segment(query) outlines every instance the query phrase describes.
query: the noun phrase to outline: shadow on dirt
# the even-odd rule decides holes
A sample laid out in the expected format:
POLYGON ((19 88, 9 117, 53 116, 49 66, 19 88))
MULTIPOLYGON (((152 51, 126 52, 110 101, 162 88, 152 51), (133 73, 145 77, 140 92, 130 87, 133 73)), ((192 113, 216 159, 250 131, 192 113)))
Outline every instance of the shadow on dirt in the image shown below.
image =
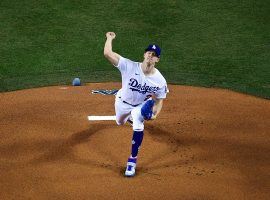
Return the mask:
MULTIPOLYGON (((209 163, 223 165, 222 162, 226 162, 230 163, 236 160, 241 164, 246 171, 253 171, 245 166, 246 162, 251 164, 254 162, 264 166, 268 156, 269 148, 261 145, 256 147, 254 144, 245 144, 234 141, 229 138, 211 138, 202 140, 191 135, 177 134, 176 130, 167 131, 162 128, 148 124, 145 130, 148 135, 154 140, 166 144, 167 148, 160 152, 153 153, 148 159, 143 162, 139 162, 137 170, 137 175, 148 174, 159 176, 154 170, 165 169, 169 167, 176 167, 191 166, 203 160, 209 163), (191 150, 195 146, 205 150, 193 155, 191 150), (219 158, 219 154, 226 156, 226 160, 219 158)), ((96 134, 112 128, 112 124, 96 124, 85 130, 73 134, 66 138, 58 139, 29 140, 2 145, 0 147, 0 156, 7 161, 0 169, 7 170, 22 167, 26 167, 30 165, 41 165, 47 163, 74 163, 91 167, 102 168, 123 176, 125 168, 117 156, 114 152, 102 150, 98 152, 104 159, 104 162, 89 158, 89 159, 79 158, 74 152, 74 146, 89 142, 96 134)))
POLYGON ((109 124, 96 124, 91 126, 89 129, 76 133, 72 135, 67 139, 45 142, 41 144, 47 147, 45 151, 42 155, 38 157, 31 160, 30 164, 34 165, 38 165, 43 163, 54 162, 59 162, 59 161, 79 164, 81 165, 85 165, 93 167, 108 169, 118 173, 120 165, 119 165, 118 161, 111 152, 107 152, 101 155, 109 162, 100 162, 96 160, 87 159, 83 159, 76 156, 73 152, 73 147, 80 144, 88 142, 94 135, 102 131, 102 130, 110 128, 112 126, 109 124))
MULTIPOLYGON (((14 161, 18 167, 30 165, 41 165, 45 163, 57 163, 61 162, 74 163, 94 167, 107 169, 123 175, 125 168, 121 162, 120 164, 119 158, 110 151, 100 151, 101 156, 105 158, 107 162, 100 162, 96 160, 86 159, 80 158, 74 154, 74 146, 86 143, 96 134, 112 127, 112 124, 93 124, 90 128, 73 134, 67 138, 59 139, 47 139, 36 141, 31 140, 19 142, 17 142, 0 147, 0 155, 14 161)), ((195 140, 191 140, 187 141, 186 139, 181 140, 177 138, 171 133, 164 130, 156 126, 150 126, 146 126, 146 130, 153 139, 164 142, 168 145, 168 149, 161 153, 155 154, 145 163, 140 164, 143 168, 138 167, 138 174, 154 169, 161 168, 168 166, 177 165, 183 161, 176 162, 174 161, 161 165, 151 166, 159 159, 164 158, 170 154, 176 153, 180 147, 192 144, 198 142, 195 140)))
POLYGON ((41 156, 30 161, 31 164, 40 164, 46 162, 60 161, 59 160, 65 161, 75 159, 75 155, 73 154, 73 150, 72 148, 77 145, 84 143, 90 140, 92 136, 99 132, 100 131, 109 127, 109 125, 105 125, 97 124, 95 125, 94 125, 90 128, 86 130, 76 133, 70 136, 69 138, 60 140, 60 139, 53 141, 44 141, 43 145, 41 142, 41 145, 44 146, 45 153, 44 151, 41 156))

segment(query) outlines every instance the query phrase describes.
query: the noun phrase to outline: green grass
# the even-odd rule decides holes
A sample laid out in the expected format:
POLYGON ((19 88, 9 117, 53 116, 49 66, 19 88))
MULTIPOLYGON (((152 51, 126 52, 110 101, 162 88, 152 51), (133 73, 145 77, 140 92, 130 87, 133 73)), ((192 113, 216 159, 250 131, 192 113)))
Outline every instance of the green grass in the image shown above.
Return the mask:
POLYGON ((74 77, 80 77, 83 82, 93 82, 120 81, 119 72, 106 61, 103 55, 103 49, 106 31, 113 31, 117 32, 117 38, 114 42, 114 50, 123 56, 139 62, 142 58, 143 51, 149 43, 158 43, 162 48, 162 57, 158 67, 164 74, 169 83, 188 85, 225 88, 270 99, 270 6, 266 0, 248 0, 244 1, 228 0, 213 1, 207 0, 200 1, 190 0, 133 1, 123 0, 99 1, 91 0, 23 0, 19 1, 11 0, 1 0, 0 5, 0 92, 6 91, 51 85, 70 84, 74 77))

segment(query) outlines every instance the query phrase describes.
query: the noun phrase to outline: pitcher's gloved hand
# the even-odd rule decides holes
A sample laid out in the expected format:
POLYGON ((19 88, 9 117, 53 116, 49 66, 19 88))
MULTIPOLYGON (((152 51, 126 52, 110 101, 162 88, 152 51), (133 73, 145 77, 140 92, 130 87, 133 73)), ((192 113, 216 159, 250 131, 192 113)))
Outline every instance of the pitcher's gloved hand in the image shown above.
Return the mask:
POLYGON ((150 120, 152 118, 153 112, 153 108, 155 101, 153 100, 149 100, 142 106, 141 110, 141 114, 145 120, 150 120))

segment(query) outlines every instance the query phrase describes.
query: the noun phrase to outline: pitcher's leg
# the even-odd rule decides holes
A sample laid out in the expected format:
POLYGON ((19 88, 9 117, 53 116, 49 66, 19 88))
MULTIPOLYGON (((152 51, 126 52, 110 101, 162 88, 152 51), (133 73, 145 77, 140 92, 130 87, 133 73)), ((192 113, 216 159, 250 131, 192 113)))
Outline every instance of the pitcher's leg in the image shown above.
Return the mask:
POLYGON ((125 172, 125 176, 131 177, 135 175, 136 166, 137 162, 137 158, 138 152, 142 143, 144 134, 143 129, 144 131, 144 120, 141 114, 140 109, 141 111, 141 106, 138 106, 131 111, 131 115, 133 119, 133 133, 131 150, 131 154, 129 158, 128 157, 127 167, 125 172))
POLYGON ((136 131, 143 131, 144 129, 144 120, 141 114, 141 109, 142 105, 136 107, 131 111, 131 115, 133 119, 133 130, 136 131))
POLYGON ((142 116, 141 115, 141 106, 138 106, 131 111, 131 115, 133 119, 133 136, 132 141, 131 156, 133 157, 137 157, 140 146, 141 146, 144 134, 144 120, 142 116))
POLYGON ((116 122, 118 125, 122 125, 125 124, 128 119, 130 115, 130 111, 131 113, 132 108, 131 106, 124 103, 117 97, 116 96, 115 103, 115 110, 116 118, 116 122))

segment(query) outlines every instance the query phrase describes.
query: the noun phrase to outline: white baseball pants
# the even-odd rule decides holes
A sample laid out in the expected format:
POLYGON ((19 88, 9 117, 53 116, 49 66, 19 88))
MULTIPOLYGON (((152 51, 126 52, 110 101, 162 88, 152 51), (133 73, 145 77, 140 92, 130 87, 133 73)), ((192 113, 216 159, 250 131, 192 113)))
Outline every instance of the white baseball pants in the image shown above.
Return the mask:
POLYGON ((121 125, 125 124, 130 116, 132 117, 133 123, 133 130, 136 131, 143 131, 144 129, 144 119, 141 114, 141 108, 144 104, 145 102, 135 107, 126 103, 123 102, 121 98, 120 99, 118 95, 116 95, 115 102, 116 124, 121 125))

